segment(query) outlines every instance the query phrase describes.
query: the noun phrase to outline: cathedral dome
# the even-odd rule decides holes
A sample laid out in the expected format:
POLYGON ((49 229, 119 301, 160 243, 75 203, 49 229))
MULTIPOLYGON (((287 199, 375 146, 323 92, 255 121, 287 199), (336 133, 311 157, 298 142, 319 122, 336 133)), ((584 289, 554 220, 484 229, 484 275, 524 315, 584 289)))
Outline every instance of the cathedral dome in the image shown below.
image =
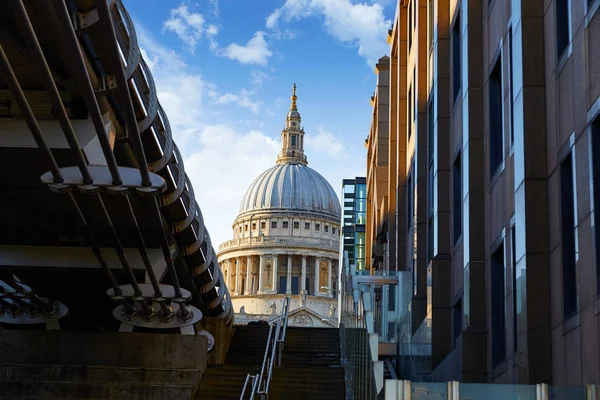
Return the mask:
POLYGON ((294 210, 294 211, 319 213, 329 219, 339 220, 341 213, 340 203, 334 190, 328 182, 317 172, 307 166, 307 161, 304 152, 304 131, 301 127, 301 119, 297 107, 296 85, 294 84, 292 93, 290 110, 287 115, 285 127, 282 131, 282 148, 275 165, 258 176, 247 190, 242 199, 239 212, 240 216, 249 212, 261 210, 275 211, 294 210))
POLYGON ((259 175, 250 186, 244 195, 239 210, 240 214, 258 210, 293 210, 326 214, 331 217, 339 220, 341 213, 340 203, 332 186, 319 173, 305 165, 288 163, 282 163, 274 166, 259 175))

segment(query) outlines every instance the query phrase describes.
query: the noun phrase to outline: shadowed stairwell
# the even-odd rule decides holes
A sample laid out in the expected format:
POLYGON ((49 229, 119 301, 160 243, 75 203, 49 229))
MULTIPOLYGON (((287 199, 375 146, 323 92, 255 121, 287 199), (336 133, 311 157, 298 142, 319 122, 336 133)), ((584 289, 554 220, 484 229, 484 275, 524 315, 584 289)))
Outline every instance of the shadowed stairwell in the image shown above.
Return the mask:
MULTIPOLYGON (((345 398, 343 369, 340 363, 340 351, 339 330, 328 328, 306 328, 288 327, 282 358, 282 366, 273 366, 273 377, 268 394, 270 400, 285 399, 316 399, 341 400, 345 398)), ((209 365, 201 384, 196 399, 239 399, 247 374, 259 374, 265 350, 269 330, 268 326, 237 326, 227 358, 223 365, 209 365)), ((249 390, 247 393, 245 399, 249 399, 249 390)))

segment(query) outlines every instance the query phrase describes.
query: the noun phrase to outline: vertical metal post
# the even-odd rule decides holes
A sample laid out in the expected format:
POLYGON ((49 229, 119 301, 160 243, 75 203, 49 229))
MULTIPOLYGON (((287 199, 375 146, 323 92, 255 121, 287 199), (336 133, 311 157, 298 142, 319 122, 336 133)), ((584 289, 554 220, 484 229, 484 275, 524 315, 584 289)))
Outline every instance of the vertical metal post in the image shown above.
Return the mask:
POLYGON ((536 400, 547 400, 549 399, 548 390, 548 385, 543 383, 541 384, 536 384, 536 400))

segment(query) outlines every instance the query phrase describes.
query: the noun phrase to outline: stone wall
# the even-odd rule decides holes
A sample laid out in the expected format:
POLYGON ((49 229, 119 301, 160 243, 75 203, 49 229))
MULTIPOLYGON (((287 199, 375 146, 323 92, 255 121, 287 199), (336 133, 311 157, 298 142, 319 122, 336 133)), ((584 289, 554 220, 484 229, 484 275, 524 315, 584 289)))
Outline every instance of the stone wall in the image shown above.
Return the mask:
POLYGON ((27 398, 88 399, 113 399, 117 398, 140 399, 168 398, 174 400, 193 399, 207 365, 207 340, 204 336, 132 333, 77 332, 63 331, 36 331, 4 330, 0 333, 0 392, 12 399, 27 398))

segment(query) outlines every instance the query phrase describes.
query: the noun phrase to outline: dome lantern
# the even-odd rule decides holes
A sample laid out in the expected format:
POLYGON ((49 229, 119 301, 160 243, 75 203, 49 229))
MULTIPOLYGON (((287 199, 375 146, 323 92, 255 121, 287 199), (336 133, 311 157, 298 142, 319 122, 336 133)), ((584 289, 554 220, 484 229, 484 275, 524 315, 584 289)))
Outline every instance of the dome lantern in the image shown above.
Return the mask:
POLYGON ((293 90, 291 98, 292 102, 288 114, 287 114, 285 127, 282 131, 282 149, 277 158, 276 164, 295 164, 308 165, 307 160, 304 154, 304 131, 301 127, 301 118, 297 108, 296 84, 294 82, 293 86, 293 90))

